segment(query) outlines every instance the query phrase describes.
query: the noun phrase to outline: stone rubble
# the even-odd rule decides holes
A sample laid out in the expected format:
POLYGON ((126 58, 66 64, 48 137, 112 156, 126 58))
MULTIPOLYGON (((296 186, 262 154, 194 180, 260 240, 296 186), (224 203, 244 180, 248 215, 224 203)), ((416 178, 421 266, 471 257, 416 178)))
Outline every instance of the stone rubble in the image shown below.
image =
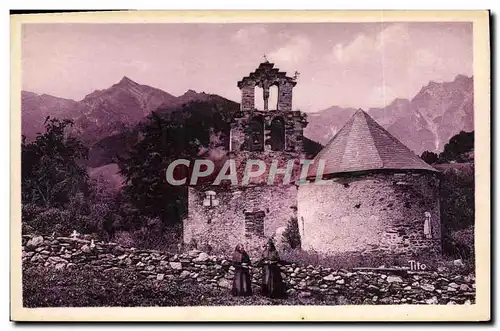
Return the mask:
MULTIPOLYGON (((334 296, 340 304, 475 304, 475 276, 431 271, 419 272, 404 270, 394 274, 383 270, 363 271, 334 270, 318 266, 301 266, 294 263, 288 263, 281 266, 282 275, 286 283, 288 294, 300 298, 334 296)), ((52 268, 57 272, 83 264, 88 264, 99 270, 108 271, 123 269, 136 271, 139 277, 153 279, 159 282, 201 282, 217 289, 231 289, 235 268, 222 256, 211 256, 204 252, 195 251, 179 254, 149 250, 142 250, 121 247, 112 243, 95 242, 93 246, 86 240, 62 237, 52 238, 24 235, 23 239, 22 252, 22 261, 24 266, 35 266, 52 268)), ((252 265, 251 270, 253 286, 257 292, 261 281, 261 269, 252 265)))

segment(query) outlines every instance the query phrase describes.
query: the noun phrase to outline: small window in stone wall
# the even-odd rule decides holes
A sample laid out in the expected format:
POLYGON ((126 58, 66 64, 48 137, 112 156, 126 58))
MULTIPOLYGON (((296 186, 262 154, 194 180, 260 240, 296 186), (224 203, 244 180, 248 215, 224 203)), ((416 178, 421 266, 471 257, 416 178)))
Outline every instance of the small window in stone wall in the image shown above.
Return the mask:
POLYGON ((214 207, 219 205, 219 201, 216 197, 216 192, 210 190, 205 192, 205 197, 203 201, 203 206, 208 207, 214 207))
POLYGON ((215 207, 219 205, 219 201, 216 197, 216 192, 210 190, 205 192, 205 197, 203 200, 203 204, 204 208, 206 208, 207 223, 210 224, 212 223, 213 213, 214 206, 215 207))
POLYGON ((245 232, 246 236, 256 235, 259 236, 264 236, 264 224, 265 212, 263 211, 247 211, 244 213, 245 217, 245 232))

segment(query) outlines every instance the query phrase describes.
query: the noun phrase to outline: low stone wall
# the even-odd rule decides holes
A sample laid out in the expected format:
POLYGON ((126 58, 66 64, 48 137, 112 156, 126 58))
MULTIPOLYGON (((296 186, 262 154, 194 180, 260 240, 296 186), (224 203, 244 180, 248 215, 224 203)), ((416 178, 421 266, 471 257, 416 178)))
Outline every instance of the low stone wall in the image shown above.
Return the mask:
MULTIPOLYGON (((299 298, 335 296, 339 304, 473 304, 475 300, 475 279, 474 275, 440 274, 436 272, 415 272, 402 269, 396 272, 376 270, 372 271, 350 270, 335 270, 319 266, 303 266, 285 262, 281 267, 288 293, 299 298)), ((36 266, 53 268, 56 272, 83 264, 88 264, 97 269, 106 272, 111 270, 124 269, 134 271, 144 278, 162 281, 187 282, 198 282, 212 287, 218 290, 227 290, 231 288, 234 269, 229 261, 222 256, 211 256, 201 251, 192 251, 180 254, 172 254, 165 252, 124 248, 112 243, 93 242, 86 240, 61 237, 54 238, 37 236, 23 236, 22 247, 22 255, 23 267, 36 266)), ((251 269, 253 286, 257 292, 261 279, 261 269, 255 267, 251 269)))

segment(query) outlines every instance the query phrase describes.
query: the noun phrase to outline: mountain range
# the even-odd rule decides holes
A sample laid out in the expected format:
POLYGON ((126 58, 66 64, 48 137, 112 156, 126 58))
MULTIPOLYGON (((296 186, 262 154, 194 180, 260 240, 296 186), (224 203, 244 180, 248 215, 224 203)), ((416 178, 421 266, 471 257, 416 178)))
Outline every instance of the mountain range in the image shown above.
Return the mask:
MULTIPOLYGON (((75 123, 73 130, 91 150, 90 167, 98 167, 111 163, 110 151, 117 149, 126 149, 128 144, 133 143, 134 138, 130 134, 143 119, 154 110, 162 109, 164 113, 193 101, 228 105, 237 111, 239 104, 214 94, 200 93, 190 90, 180 96, 175 96, 159 89, 137 83, 127 77, 123 77, 119 82, 106 89, 94 91, 79 101, 61 98, 45 94, 40 95, 22 90, 22 133, 29 140, 33 139, 38 132, 43 132, 44 128, 43 124, 47 116, 73 119, 75 123)), ((454 135, 462 130, 473 131, 473 78, 459 75, 453 81, 441 83, 431 82, 422 88, 411 100, 397 99, 386 107, 366 109, 372 117, 392 134, 419 155, 426 150, 436 152, 442 151, 444 144, 454 135)), ((333 106, 326 109, 308 114, 309 123, 305 130, 306 145, 317 149, 318 144, 326 144, 357 109, 333 106)))
POLYGON ((43 124, 47 116, 59 118, 69 118, 74 120, 74 133, 78 135, 83 142, 90 146, 102 139, 122 132, 138 123, 154 110, 161 109, 169 109, 183 105, 191 101, 204 101, 214 98, 223 98, 218 96, 188 90, 185 94, 178 97, 172 95, 159 89, 137 83, 127 77, 123 77, 119 82, 104 90, 97 90, 87 95, 80 101, 61 98, 45 94, 39 95, 23 90, 21 103, 22 111, 22 133, 29 140, 33 139, 39 132, 43 132, 44 128, 43 124))
MULTIPOLYGON (((474 131, 474 114, 473 77, 458 75, 453 81, 441 83, 430 82, 419 91, 411 100, 403 99, 396 99, 386 107, 366 109, 367 113, 392 134, 412 150, 419 155, 424 151, 440 152, 451 137, 461 131, 474 131)), ((306 137, 325 145, 355 112, 356 108, 343 108, 334 106, 324 110, 308 114, 309 123, 304 132, 306 137)))

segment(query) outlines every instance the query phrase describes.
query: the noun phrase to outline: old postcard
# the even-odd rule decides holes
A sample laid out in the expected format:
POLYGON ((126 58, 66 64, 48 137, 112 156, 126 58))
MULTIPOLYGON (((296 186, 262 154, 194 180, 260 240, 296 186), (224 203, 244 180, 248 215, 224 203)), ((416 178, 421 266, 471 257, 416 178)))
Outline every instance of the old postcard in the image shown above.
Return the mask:
POLYGON ((490 319, 490 96, 489 12, 485 11, 405 11, 167 12, 157 11, 12 15, 11 202, 12 253, 11 278, 12 320, 23 321, 486 321, 490 319))

